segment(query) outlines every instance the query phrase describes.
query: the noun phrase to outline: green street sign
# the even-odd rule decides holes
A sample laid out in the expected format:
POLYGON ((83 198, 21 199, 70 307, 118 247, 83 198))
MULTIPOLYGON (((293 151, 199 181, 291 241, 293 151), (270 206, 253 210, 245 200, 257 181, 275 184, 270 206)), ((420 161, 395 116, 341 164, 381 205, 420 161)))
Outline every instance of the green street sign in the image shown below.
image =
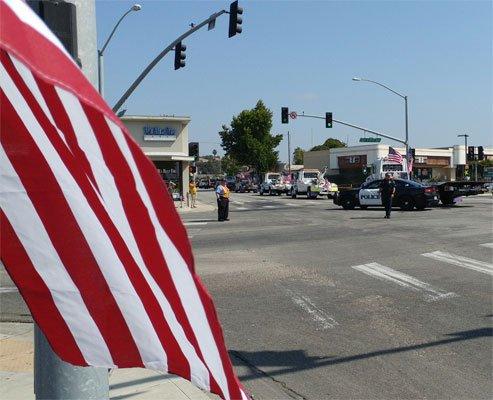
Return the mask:
POLYGON ((359 142, 365 142, 376 143, 381 142, 381 138, 371 137, 364 137, 359 139, 359 142))

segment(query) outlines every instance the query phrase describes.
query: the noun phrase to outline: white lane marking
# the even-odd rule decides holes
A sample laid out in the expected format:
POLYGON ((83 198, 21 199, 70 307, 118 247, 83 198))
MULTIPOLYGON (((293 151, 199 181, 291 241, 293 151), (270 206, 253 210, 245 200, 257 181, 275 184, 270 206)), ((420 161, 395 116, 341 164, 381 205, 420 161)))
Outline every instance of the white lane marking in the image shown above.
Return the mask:
POLYGON ((369 263, 361 265, 353 266, 351 267, 370 276, 376 277, 377 279, 390 281, 400 286, 416 291, 423 292, 427 300, 434 301, 445 298, 456 297, 457 294, 450 292, 446 292, 440 289, 434 288, 429 284, 421 281, 413 277, 377 263, 369 263))
POLYGON ((493 243, 483 243, 485 244, 480 244, 480 246, 491 248, 493 248, 493 243))
POLYGON ((242 205, 245 203, 242 201, 238 201, 236 200, 231 202, 234 204, 238 204, 242 205))
POLYGON ((16 287, 0 287, 0 293, 5 293, 18 292, 18 288, 16 287))
POLYGON ((435 251, 436 252, 426 253, 422 254, 422 256, 440 261, 461 267, 469 269, 486 274, 493 275, 493 264, 488 263, 464 257, 445 252, 435 251))
POLYGON ((196 226, 207 225, 207 222, 184 222, 184 226, 196 226))
POLYGON ((235 207, 234 210, 238 210, 242 211, 247 210, 249 209, 246 207, 235 207))
POLYGON ((265 205, 261 206, 261 208, 272 209, 272 208, 276 208, 276 206, 272 205, 265 205))
POLYGON ((291 206, 299 206, 297 204, 289 203, 285 203, 286 205, 291 206))
POLYGON ((291 290, 285 289, 290 296, 292 301, 299 306, 302 310, 306 311, 315 322, 323 329, 328 329, 333 328, 340 324, 327 313, 323 310, 316 306, 311 299, 306 296, 300 295, 293 292, 291 290))

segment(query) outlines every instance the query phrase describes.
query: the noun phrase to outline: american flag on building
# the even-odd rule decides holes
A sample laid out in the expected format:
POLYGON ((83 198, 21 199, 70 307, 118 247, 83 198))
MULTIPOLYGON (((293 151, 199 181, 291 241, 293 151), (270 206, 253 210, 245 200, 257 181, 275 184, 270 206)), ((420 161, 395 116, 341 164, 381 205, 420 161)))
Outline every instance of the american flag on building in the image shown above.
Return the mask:
POLYGON ((75 365, 105 367, 145 367, 182 376, 200 388, 218 394, 225 399, 247 399, 233 371, 213 302, 196 273, 187 234, 159 175, 119 120, 81 72, 55 37, 26 4, 18 0, 0 0, 0 74, 1 102, 0 191, 1 259, 28 306, 33 317, 60 358, 75 365))
POLYGON ((389 147, 389 153, 386 158, 389 161, 400 163, 402 162, 403 158, 401 154, 396 150, 392 147, 389 147))

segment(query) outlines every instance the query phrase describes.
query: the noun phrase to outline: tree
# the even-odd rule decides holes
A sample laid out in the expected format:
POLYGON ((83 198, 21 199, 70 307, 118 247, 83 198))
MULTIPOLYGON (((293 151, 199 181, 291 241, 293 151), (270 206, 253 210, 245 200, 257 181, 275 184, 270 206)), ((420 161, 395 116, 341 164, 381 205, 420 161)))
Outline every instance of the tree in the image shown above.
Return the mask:
POLYGON ((206 159, 206 161, 197 161, 196 164, 198 171, 200 174, 209 175, 219 175, 221 172, 221 161, 217 158, 213 156, 203 156, 205 157, 201 157, 206 159))
POLYGON ((230 127, 223 125, 219 134, 222 140, 221 145, 227 155, 241 165, 251 165, 255 171, 260 173, 268 171, 276 167, 278 160, 278 151, 273 150, 278 146, 282 139, 282 135, 271 135, 270 131, 272 127, 272 111, 267 108, 260 99, 254 108, 249 110, 244 110, 238 115, 233 117, 230 127))
POLYGON ((222 158, 221 162, 222 170, 227 175, 233 176, 237 174, 240 170, 242 166, 232 157, 227 155, 222 158))
POLYGON ((302 148, 298 147, 296 147, 293 153, 293 164, 298 165, 302 165, 304 162, 304 152, 305 152, 302 148))
POLYGON ((326 150, 333 148, 336 148, 347 147, 346 143, 343 142, 337 139, 332 138, 328 138, 323 144, 315 146, 309 151, 313 151, 326 150))

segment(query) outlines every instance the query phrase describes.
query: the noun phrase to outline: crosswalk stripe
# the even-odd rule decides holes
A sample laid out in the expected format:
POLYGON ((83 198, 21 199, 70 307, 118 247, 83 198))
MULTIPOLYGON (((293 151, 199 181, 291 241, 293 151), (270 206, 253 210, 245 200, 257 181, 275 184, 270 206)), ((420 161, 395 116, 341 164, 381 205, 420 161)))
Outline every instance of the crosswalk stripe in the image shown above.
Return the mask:
POLYGON ((196 226, 205 225, 208 223, 206 222, 184 222, 184 225, 187 226, 196 226))
POLYGON ((235 207, 234 210, 238 210, 242 211, 247 210, 249 209, 246 207, 235 207))
POLYGON ((328 329, 336 327, 339 323, 326 312, 314 304, 314 303, 309 297, 295 293, 288 289, 285 289, 290 296, 292 301, 300 307, 304 311, 308 313, 312 319, 314 321, 324 329, 328 329))
POLYGON ((268 209, 276 208, 276 206, 272 205, 265 205, 261 207, 264 208, 270 208, 268 209))
POLYGON ((428 284, 408 275, 377 263, 369 263, 361 265, 352 266, 352 268, 381 280, 386 280, 394 283, 398 285, 415 291, 419 291, 424 293, 427 300, 433 301, 457 296, 457 294, 450 292, 446 292, 440 289, 435 288, 428 284))
POLYGON ((421 254, 422 256, 440 261, 461 267, 477 271, 486 274, 493 275, 493 264, 488 263, 464 257, 445 252, 439 251, 434 252, 421 254))
POLYGON ((491 248, 493 248, 493 243, 483 243, 485 244, 480 244, 480 246, 491 248))

